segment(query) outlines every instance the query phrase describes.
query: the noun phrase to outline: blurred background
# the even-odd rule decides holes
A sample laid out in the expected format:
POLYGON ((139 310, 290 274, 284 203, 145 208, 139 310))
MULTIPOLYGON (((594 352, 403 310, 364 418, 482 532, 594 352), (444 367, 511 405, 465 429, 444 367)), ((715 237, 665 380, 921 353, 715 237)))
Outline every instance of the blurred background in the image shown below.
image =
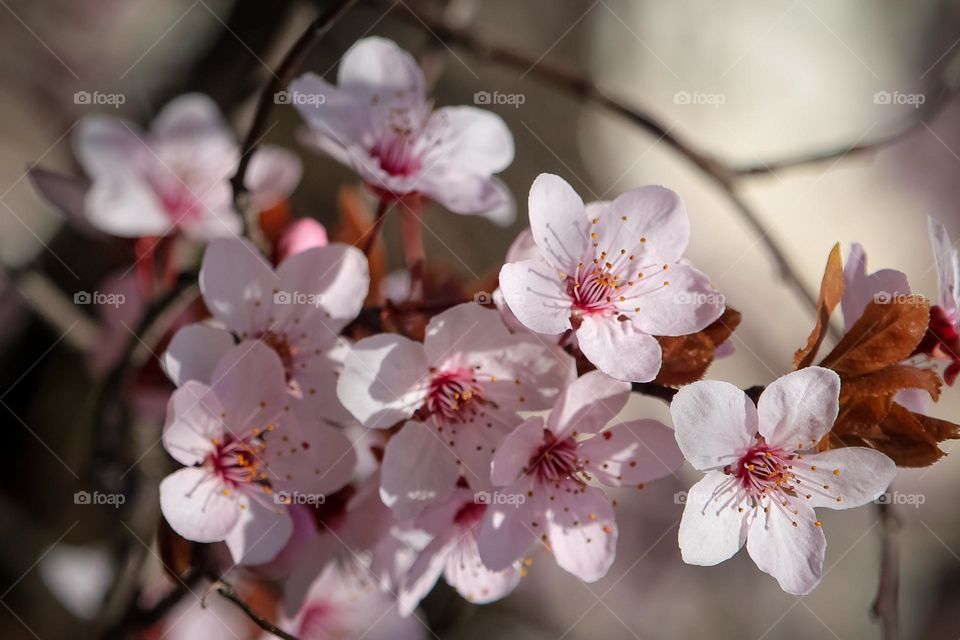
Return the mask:
MULTIPOLYGON (((743 315, 732 356, 716 363, 707 375, 747 387, 785 374, 812 326, 814 314, 797 287, 785 283, 770 246, 775 244, 804 289, 815 293, 832 244, 863 243, 872 267, 905 271, 915 291, 935 298, 937 283, 925 218, 932 214, 960 239, 960 102, 952 88, 960 83, 960 3, 934 0, 539 0, 365 1, 350 11, 312 55, 304 68, 331 76, 342 53, 362 35, 387 35, 424 60, 439 105, 481 102, 505 118, 516 139, 517 159, 502 176, 518 199, 518 221, 509 229, 435 209, 426 214, 428 259, 470 279, 496 272, 514 235, 526 225, 526 192, 537 173, 559 173, 588 200, 609 198, 641 184, 665 184, 684 196, 694 232, 689 255, 743 315), (658 132, 555 84, 556 79, 589 78, 606 94, 661 123, 658 132), (689 156, 716 160, 705 172, 689 156), (499 59, 477 54, 492 44, 499 59)), ((169 464, 156 440, 159 424, 142 410, 113 470, 102 446, 119 435, 98 433, 93 418, 97 391, 105 382, 97 361, 128 338, 96 308, 70 304, 76 291, 91 291, 131 258, 129 243, 82 233, 36 195, 25 172, 34 163, 76 175, 70 136, 78 117, 99 110, 145 124, 171 97, 189 90, 211 95, 243 137, 259 91, 284 52, 324 4, 304 1, 130 0, 0 0, 0 34, 7 54, 0 59, 0 261, 0 421, 6 452, 0 474, 0 635, 4 638, 94 638, 101 630, 97 612, 117 601, 117 591, 140 589, 140 598, 158 598, 170 585, 160 569, 154 539, 157 526, 156 482, 169 464), (88 465, 104 463, 101 475, 129 497, 123 506, 74 504, 88 465), (122 104, 88 104, 81 92, 123 95, 122 104)), ((515 593, 497 604, 470 609, 444 638, 881 638, 870 612, 879 574, 880 534, 876 508, 822 514, 829 543, 823 583, 803 600, 784 594, 742 554, 716 568, 683 565, 675 539, 683 505, 674 497, 699 475, 688 471, 620 496, 618 560, 605 580, 585 586, 540 555, 515 593)), ((960 637, 960 462, 949 456, 930 469, 901 471, 897 480, 903 637, 960 637)), ((304 178, 291 203, 295 212, 336 227, 338 190, 357 181, 348 169, 297 144, 298 117, 292 107, 280 105, 265 141, 295 149, 305 161, 304 178)), ((153 627, 150 637, 255 637, 240 619, 226 636, 222 627, 236 611, 229 609, 206 626, 153 627)), ((960 390, 947 390, 932 414, 954 420, 960 407, 960 390)), ((663 402, 639 397, 629 411, 670 420, 663 402)))

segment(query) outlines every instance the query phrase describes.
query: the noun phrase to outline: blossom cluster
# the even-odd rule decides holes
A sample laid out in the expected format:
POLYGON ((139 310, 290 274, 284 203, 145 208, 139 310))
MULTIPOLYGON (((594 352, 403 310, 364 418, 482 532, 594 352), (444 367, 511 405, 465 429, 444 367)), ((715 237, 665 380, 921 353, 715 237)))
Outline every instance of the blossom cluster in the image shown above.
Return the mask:
MULTIPOLYGON (((381 232, 372 220, 362 237, 331 242, 325 229, 310 219, 283 218, 280 233, 248 233, 270 212, 286 206, 301 177, 300 161, 290 150, 262 147, 253 155, 245 181, 250 211, 237 211, 230 182, 239 160, 239 145, 213 103, 202 95, 186 95, 165 106, 146 132, 115 117, 90 116, 81 121, 73 142, 85 179, 34 171, 35 184, 78 224, 135 241, 139 297, 147 300, 189 268, 179 251, 158 252, 157 246, 203 247, 198 279, 202 303, 183 313, 165 344, 160 363, 172 386, 164 413, 162 444, 179 467, 159 483, 160 510, 172 530, 187 541, 224 545, 223 570, 283 583, 281 626, 298 637, 360 636, 370 612, 390 608, 388 637, 421 637, 424 629, 409 619, 440 578, 471 603, 502 599, 518 585, 535 555, 552 556, 559 567, 586 583, 604 578, 615 560, 618 537, 636 535, 640 523, 619 521, 609 488, 636 487, 676 474, 685 462, 704 475, 688 492, 677 541, 685 563, 714 566, 745 546, 754 563, 790 594, 808 594, 821 580, 826 541, 816 510, 860 507, 884 493, 896 473, 895 455, 865 439, 852 440, 838 432, 840 407, 868 367, 855 371, 833 353, 816 366, 809 348, 796 368, 751 395, 724 381, 665 382, 666 370, 684 365, 686 340, 710 345, 698 379, 712 359, 730 351, 726 300, 686 257, 691 223, 679 194, 661 186, 640 186, 609 201, 586 203, 564 179, 544 172, 531 184, 526 210, 530 227, 519 234, 499 272, 495 306, 463 298, 429 300, 423 257, 412 243, 406 285, 393 288, 373 264, 368 235, 381 232), (653 385, 669 393, 671 423, 623 415, 632 398, 653 385)), ((469 106, 436 108, 427 97, 423 73, 410 55, 388 40, 370 37, 357 42, 340 62, 336 85, 310 72, 291 83, 290 95, 304 122, 302 143, 354 169, 384 216, 393 210, 417 220, 426 204, 507 224, 517 215, 513 197, 495 175, 509 166, 515 153, 511 133, 497 114, 469 106)), ((930 219, 942 292, 914 344, 898 358, 953 382, 960 370, 960 302, 957 255, 942 225, 930 219)), ((841 276, 841 306, 847 333, 872 309, 911 294, 905 274, 890 270, 867 274, 864 248, 854 243, 841 276)), ((922 385, 905 385, 888 403, 921 418, 926 412, 922 385)))

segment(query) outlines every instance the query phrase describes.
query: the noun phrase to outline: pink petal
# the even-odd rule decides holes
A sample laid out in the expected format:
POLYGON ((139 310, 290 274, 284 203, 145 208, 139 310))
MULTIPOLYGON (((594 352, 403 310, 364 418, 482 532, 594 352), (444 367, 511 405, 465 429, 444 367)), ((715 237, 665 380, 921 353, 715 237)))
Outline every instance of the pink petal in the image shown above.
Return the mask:
POLYGON ((476 539, 472 533, 465 533, 459 537, 453 549, 448 553, 444 573, 446 582, 457 590, 462 597, 473 604, 486 604, 500 599, 506 596, 519 584, 521 577, 520 571, 513 567, 497 572, 492 571, 485 566, 480 558, 476 539))
POLYGON ((960 304, 960 281, 958 281, 958 271, 959 267, 957 251, 954 246, 945 227, 935 218, 928 216, 928 227, 936 261, 940 293, 940 305, 951 317, 956 318, 960 304))
POLYGON ((238 239, 224 239, 211 242, 207 247, 199 277, 200 286, 206 306, 214 316, 243 338, 255 336, 270 326, 275 291, 281 282, 256 248, 246 241, 238 239))
POLYGON ((544 511, 544 501, 547 496, 541 496, 541 487, 537 486, 529 476, 524 476, 517 483, 504 488, 500 492, 514 497, 525 496, 525 500, 518 502, 516 498, 512 504, 492 504, 488 506, 477 536, 479 554, 485 566, 492 571, 501 571, 509 569, 515 562, 527 554, 538 534, 546 532, 546 519, 544 511))
POLYGON ((281 147, 262 145, 251 158, 245 178, 246 185, 250 193, 253 211, 262 211, 272 207, 291 195, 301 180, 302 172, 302 163, 297 155, 281 147))
POLYGON ((313 218, 300 218, 289 225, 278 241, 276 249, 277 261, 280 262, 293 255, 314 247, 320 247, 328 245, 328 235, 323 225, 313 218))
POLYGON ((600 221, 591 228, 598 236, 599 246, 597 252, 604 250, 610 255, 618 255, 622 249, 637 257, 638 264, 675 263, 681 259, 689 241, 690 225, 684 206, 676 193, 661 186, 646 186, 626 192, 616 198, 605 212, 594 217, 600 221))
POLYGON ((356 464, 357 457, 350 440, 339 430, 327 424, 309 412, 301 409, 297 411, 297 421, 285 420, 279 436, 285 439, 268 442, 265 460, 269 466, 268 476, 274 489, 290 493, 297 492, 317 497, 331 495, 350 481, 356 464))
POLYGON ((662 280, 653 289, 635 296, 627 295, 625 301, 618 303, 619 308, 630 316, 632 324, 640 331, 658 336, 680 336, 698 332, 720 317, 725 309, 724 297, 713 288, 708 277, 691 266, 683 264, 670 264, 668 270, 662 273, 662 280), (640 312, 634 311, 639 306, 640 312))
POLYGON ((361 251, 352 246, 338 243, 310 249, 289 257, 277 268, 280 292, 288 297, 284 304, 277 304, 273 311, 278 324, 292 329, 291 324, 296 324, 298 330, 302 331, 313 323, 320 323, 326 329, 316 328, 332 338, 360 313, 369 288, 369 276, 367 260, 361 251))
POLYGON ((686 501, 679 529, 678 540, 684 562, 695 565, 712 566, 724 561, 736 554, 743 545, 747 537, 747 518, 750 506, 748 499, 730 478, 721 472, 710 471, 685 494, 686 501))
POLYGON ((767 514, 758 509, 750 522, 746 549, 758 568, 774 577, 785 592, 799 596, 809 594, 820 581, 826 546, 826 542, 822 527, 815 525, 816 517, 812 508, 801 503, 798 515, 772 505, 767 514))
POLYGON ((594 582, 605 576, 615 558, 618 531, 611 502, 602 490, 595 487, 582 487, 569 480, 567 486, 556 489, 550 487, 546 490, 555 497, 548 512, 548 543, 559 566, 585 582, 594 582))
POLYGON ((428 426, 418 421, 408 421, 399 432, 389 440, 385 449, 382 466, 381 497, 400 521, 415 515, 425 507, 441 500, 453 492, 460 471, 454 455, 446 442, 428 426))
POLYGON ((501 172, 510 165, 514 157, 514 141, 509 129, 501 117, 492 112, 470 106, 456 106, 437 109, 432 115, 427 126, 440 128, 441 136, 437 144, 431 147, 424 157, 424 163, 430 165, 436 163, 487 176, 501 172))
POLYGON ((287 507, 276 503, 271 496, 261 495, 256 498, 240 495, 239 500, 241 507, 239 520, 227 536, 225 541, 235 563, 245 565, 254 565, 270 562, 281 552, 293 533, 293 522, 288 512, 287 507))
POLYGON ((822 438, 832 427, 838 415, 839 407, 840 379, 834 371, 820 367, 809 367, 782 376, 766 387, 757 404, 759 417, 759 431, 770 444, 796 450, 808 449, 822 438))
POLYGON ((433 365, 440 364, 446 359, 456 356, 459 352, 468 351, 473 352, 496 351, 502 348, 505 340, 510 339, 511 335, 495 310, 473 303, 463 303, 450 308, 433 317, 427 325, 423 346, 428 360, 433 365))
POLYGON ((337 395, 337 383, 343 367, 343 362, 350 350, 350 346, 346 339, 340 338, 331 346, 322 348, 320 353, 312 353, 298 359, 296 374, 296 383, 302 396, 302 402, 315 416, 325 419, 338 426, 345 426, 356 423, 354 417, 341 403, 337 395))
POLYGON ((193 381, 189 381, 171 395, 168 405, 167 414, 162 436, 164 447, 173 458, 184 465, 193 465, 201 463, 213 449, 212 441, 222 438, 225 428, 221 416, 223 409, 219 400, 207 385, 193 381))
POLYGON ((609 378, 601 372, 593 371, 582 376, 568 386, 558 399, 546 422, 547 427, 555 434, 559 436, 573 430, 581 434, 597 433, 625 407, 630 393, 630 384, 609 378))
POLYGON ((306 73, 291 82, 288 93, 296 109, 312 129, 312 146, 319 144, 330 149, 335 159, 348 164, 348 159, 342 155, 344 147, 361 141, 364 133, 371 126, 369 104, 358 97, 339 90, 314 73, 306 73))
POLYGON ((375 428, 387 428, 413 415, 426 399, 428 365, 423 345, 401 336, 389 334, 380 334, 359 341, 353 347, 345 360, 343 371, 338 381, 337 390, 340 402, 365 426, 375 428))
POLYGON ((262 428, 278 419, 289 405, 283 367, 279 358, 273 350, 259 342, 246 341, 239 344, 226 353, 212 373, 211 387, 223 406, 222 421, 234 435, 243 435, 248 429, 262 428))
POLYGON ((210 384, 213 371, 219 361, 228 350, 234 346, 234 339, 227 330, 201 323, 195 323, 181 328, 175 334, 161 360, 161 365, 172 382, 178 387, 191 380, 210 384))
MULTIPOLYGON (((416 182, 416 191, 439 203, 452 212, 467 215, 473 214, 482 216, 500 226, 508 226, 515 220, 516 206, 512 195, 508 188, 498 179, 459 168, 441 165, 430 167, 424 171, 416 182)), ((396 191, 403 193, 413 190, 409 188, 401 188, 396 191)))
POLYGON ((447 534, 436 537, 418 555, 416 559, 402 580, 397 596, 397 607, 401 616, 406 617, 415 611, 420 602, 432 590, 447 564, 447 556, 451 552, 456 540, 457 531, 452 528, 447 534))
POLYGON ((809 478, 810 482, 804 482, 797 491, 803 492, 805 487, 812 497, 806 502, 812 507, 825 507, 833 509, 845 509, 860 506, 875 500, 884 493, 896 475, 896 466, 890 458, 878 451, 861 447, 847 447, 803 456, 803 462, 816 467, 816 471, 804 469, 801 476, 809 478))
POLYGON ((677 445, 673 430, 656 420, 646 419, 616 424, 580 444, 580 457, 589 461, 588 467, 599 481, 610 486, 635 486, 672 474, 682 466, 683 456, 677 445))
POLYGON ((238 522, 241 510, 230 487, 203 469, 190 467, 181 469, 166 477, 159 485, 159 496, 161 511, 173 530, 186 539, 204 543, 221 541, 228 535, 238 522))
POLYGON ((87 175, 94 180, 121 172, 125 174, 135 174, 152 165, 155 161, 137 126, 117 118, 97 114, 86 116, 79 121, 72 141, 74 153, 87 175))
POLYGON ((176 223, 186 237, 195 242, 202 243, 221 238, 235 238, 241 235, 242 228, 240 216, 236 212, 230 202, 230 187, 226 181, 210 188, 204 198, 214 202, 201 203, 202 210, 201 215, 193 216, 181 216, 176 219, 176 223))
POLYGON ((413 57, 392 41, 381 37, 368 37, 358 41, 344 54, 338 70, 337 86, 356 95, 383 94, 403 94, 422 99, 425 94, 425 84, 423 74, 413 57))
POLYGON ((557 269, 572 273, 579 262, 585 258, 590 251, 588 231, 589 224, 584 203, 569 184, 557 176, 550 174, 541 174, 534 182, 530 190, 528 206, 531 230, 543 258, 557 269))
POLYGON ((542 417, 530 417, 505 437, 497 448, 492 461, 491 480, 494 485, 499 486, 511 485, 519 480, 530 461, 544 443, 544 435, 545 425, 542 417))
POLYGON ((507 304, 518 320, 529 329, 536 332, 551 335, 561 334, 571 328, 569 317, 571 305, 564 280, 560 278, 556 269, 540 259, 504 264, 499 275, 500 288, 507 304))
POLYGON ((473 490, 488 490, 492 489, 491 478, 491 466, 494 453, 503 440, 512 432, 514 425, 522 421, 519 416, 514 417, 508 422, 501 422, 487 416, 476 423, 450 427, 438 433, 439 438, 448 437, 447 444, 453 451, 460 464, 460 474, 473 490))
POLYGON ((197 93, 180 95, 166 104, 151 124, 150 133, 153 138, 167 142, 175 141, 181 143, 186 143, 196 147, 200 153, 203 147, 219 150, 236 146, 235 137, 216 104, 208 96, 197 93))
POLYGON ((532 233, 528 226, 518 234, 508 249, 504 263, 522 262, 520 261, 539 259, 540 254, 532 233))
POLYGON ((139 177, 126 170, 120 170, 115 174, 98 178, 87 192, 83 207, 90 224, 101 231, 115 236, 126 237, 160 236, 166 234, 172 228, 172 220, 166 213, 153 191, 146 182, 139 177))
POLYGON ((659 371, 662 363, 662 355, 660 345, 651 335, 639 330, 630 321, 620 321, 614 316, 585 316, 576 334, 580 350, 587 359, 599 369, 608 375, 619 380, 634 382, 646 382, 654 379, 659 371))
POLYGON ((875 299, 891 299, 896 296, 910 294, 910 289, 906 275, 896 270, 884 269, 870 274, 866 273, 867 258, 863 247, 858 243, 852 243, 844 269, 844 290, 841 302, 841 308, 845 326, 848 330, 862 315, 868 303, 875 299))
POLYGON ((576 380, 576 364, 574 359, 560 347, 552 344, 544 344, 543 338, 527 334, 507 336, 498 347, 487 353, 474 355, 475 361, 481 368, 483 375, 492 377, 491 381, 483 383, 483 396, 493 401, 502 412, 516 412, 540 410, 552 407, 561 392, 576 380))
POLYGON ((89 181, 61 174, 34 166, 28 171, 28 175, 34 187, 44 198, 64 215, 69 223, 86 232, 93 232, 94 228, 90 224, 84 209, 86 194, 90 187, 89 181))
POLYGON ((674 397, 670 406, 677 442, 685 458, 698 470, 709 470, 724 466, 734 461, 739 454, 754 444, 758 426, 758 416, 756 408, 750 398, 734 385, 719 381, 700 381, 683 387, 674 397))

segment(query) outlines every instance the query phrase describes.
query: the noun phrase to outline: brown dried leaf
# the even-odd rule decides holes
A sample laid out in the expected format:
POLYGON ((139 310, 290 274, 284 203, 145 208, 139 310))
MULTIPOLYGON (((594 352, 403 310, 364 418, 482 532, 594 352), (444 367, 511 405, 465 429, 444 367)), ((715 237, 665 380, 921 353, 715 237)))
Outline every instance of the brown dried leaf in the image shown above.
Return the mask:
POLYGON ((862 434, 868 432, 885 419, 891 408, 893 401, 893 395, 861 398, 854 397, 845 391, 845 385, 841 385, 840 411, 831 433, 836 434, 862 434))
POLYGON ((839 303, 843 295, 844 287, 843 270, 839 243, 837 243, 830 252, 822 280, 818 302, 816 323, 804 347, 795 352, 793 362, 795 369, 807 367, 812 364, 825 337, 831 314, 839 303))
POLYGON ((742 315, 735 309, 728 307, 722 316, 698 333, 676 337, 658 337, 662 351, 662 365, 655 382, 662 385, 677 387, 700 380, 705 374, 715 357, 716 347, 728 339, 739 324, 742 315))
POLYGON ((165 519, 161 518, 158 525, 157 544, 160 558, 165 571, 177 582, 182 581, 183 577, 191 567, 194 559, 196 543, 185 539, 171 529, 165 519))
POLYGON ((845 395, 852 398, 863 398, 883 396, 890 396, 903 389, 921 389, 928 392, 934 401, 938 400, 941 388, 941 381, 935 371, 901 364, 896 364, 868 374, 844 378, 842 388, 845 395))
POLYGON ((926 332, 929 316, 929 304, 922 297, 908 301, 884 303, 870 302, 861 317, 821 364, 843 375, 858 375, 877 371, 906 359, 913 351, 926 332))

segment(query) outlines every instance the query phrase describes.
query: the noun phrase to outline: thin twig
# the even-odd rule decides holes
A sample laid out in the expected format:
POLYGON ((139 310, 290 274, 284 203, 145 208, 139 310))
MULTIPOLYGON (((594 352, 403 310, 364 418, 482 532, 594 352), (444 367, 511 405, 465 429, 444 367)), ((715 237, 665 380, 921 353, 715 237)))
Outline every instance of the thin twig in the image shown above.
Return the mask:
POLYGON ((295 636, 281 629, 266 619, 257 612, 238 594, 234 590, 231 585, 221 580, 215 587, 215 591, 234 604, 244 612, 250 620, 263 630, 285 640, 300 640, 295 636))
POLYGON ((387 212, 390 207, 390 202, 387 197, 382 197, 379 201, 374 221, 363 244, 362 251, 368 258, 380 236, 382 227, 385 221, 387 212))
POLYGON ((252 156, 262 138, 268 132, 270 115, 276 100, 276 94, 285 89, 312 49, 330 30, 357 0, 336 0, 319 17, 314 20, 286 54, 261 93, 252 125, 244 142, 236 173, 231 179, 235 205, 241 213, 245 231, 249 222, 246 213, 248 207, 245 177, 252 156))
POLYGON ((899 640, 899 611, 898 604, 900 567, 899 562, 900 551, 899 546, 899 536, 900 522, 891 504, 885 501, 876 503, 881 529, 881 558, 879 584, 872 610, 874 615, 882 624, 884 640, 899 640))
POLYGON ((658 398, 670 404, 679 389, 669 387, 652 382, 640 383, 635 383, 632 383, 632 391, 640 394, 658 398))

